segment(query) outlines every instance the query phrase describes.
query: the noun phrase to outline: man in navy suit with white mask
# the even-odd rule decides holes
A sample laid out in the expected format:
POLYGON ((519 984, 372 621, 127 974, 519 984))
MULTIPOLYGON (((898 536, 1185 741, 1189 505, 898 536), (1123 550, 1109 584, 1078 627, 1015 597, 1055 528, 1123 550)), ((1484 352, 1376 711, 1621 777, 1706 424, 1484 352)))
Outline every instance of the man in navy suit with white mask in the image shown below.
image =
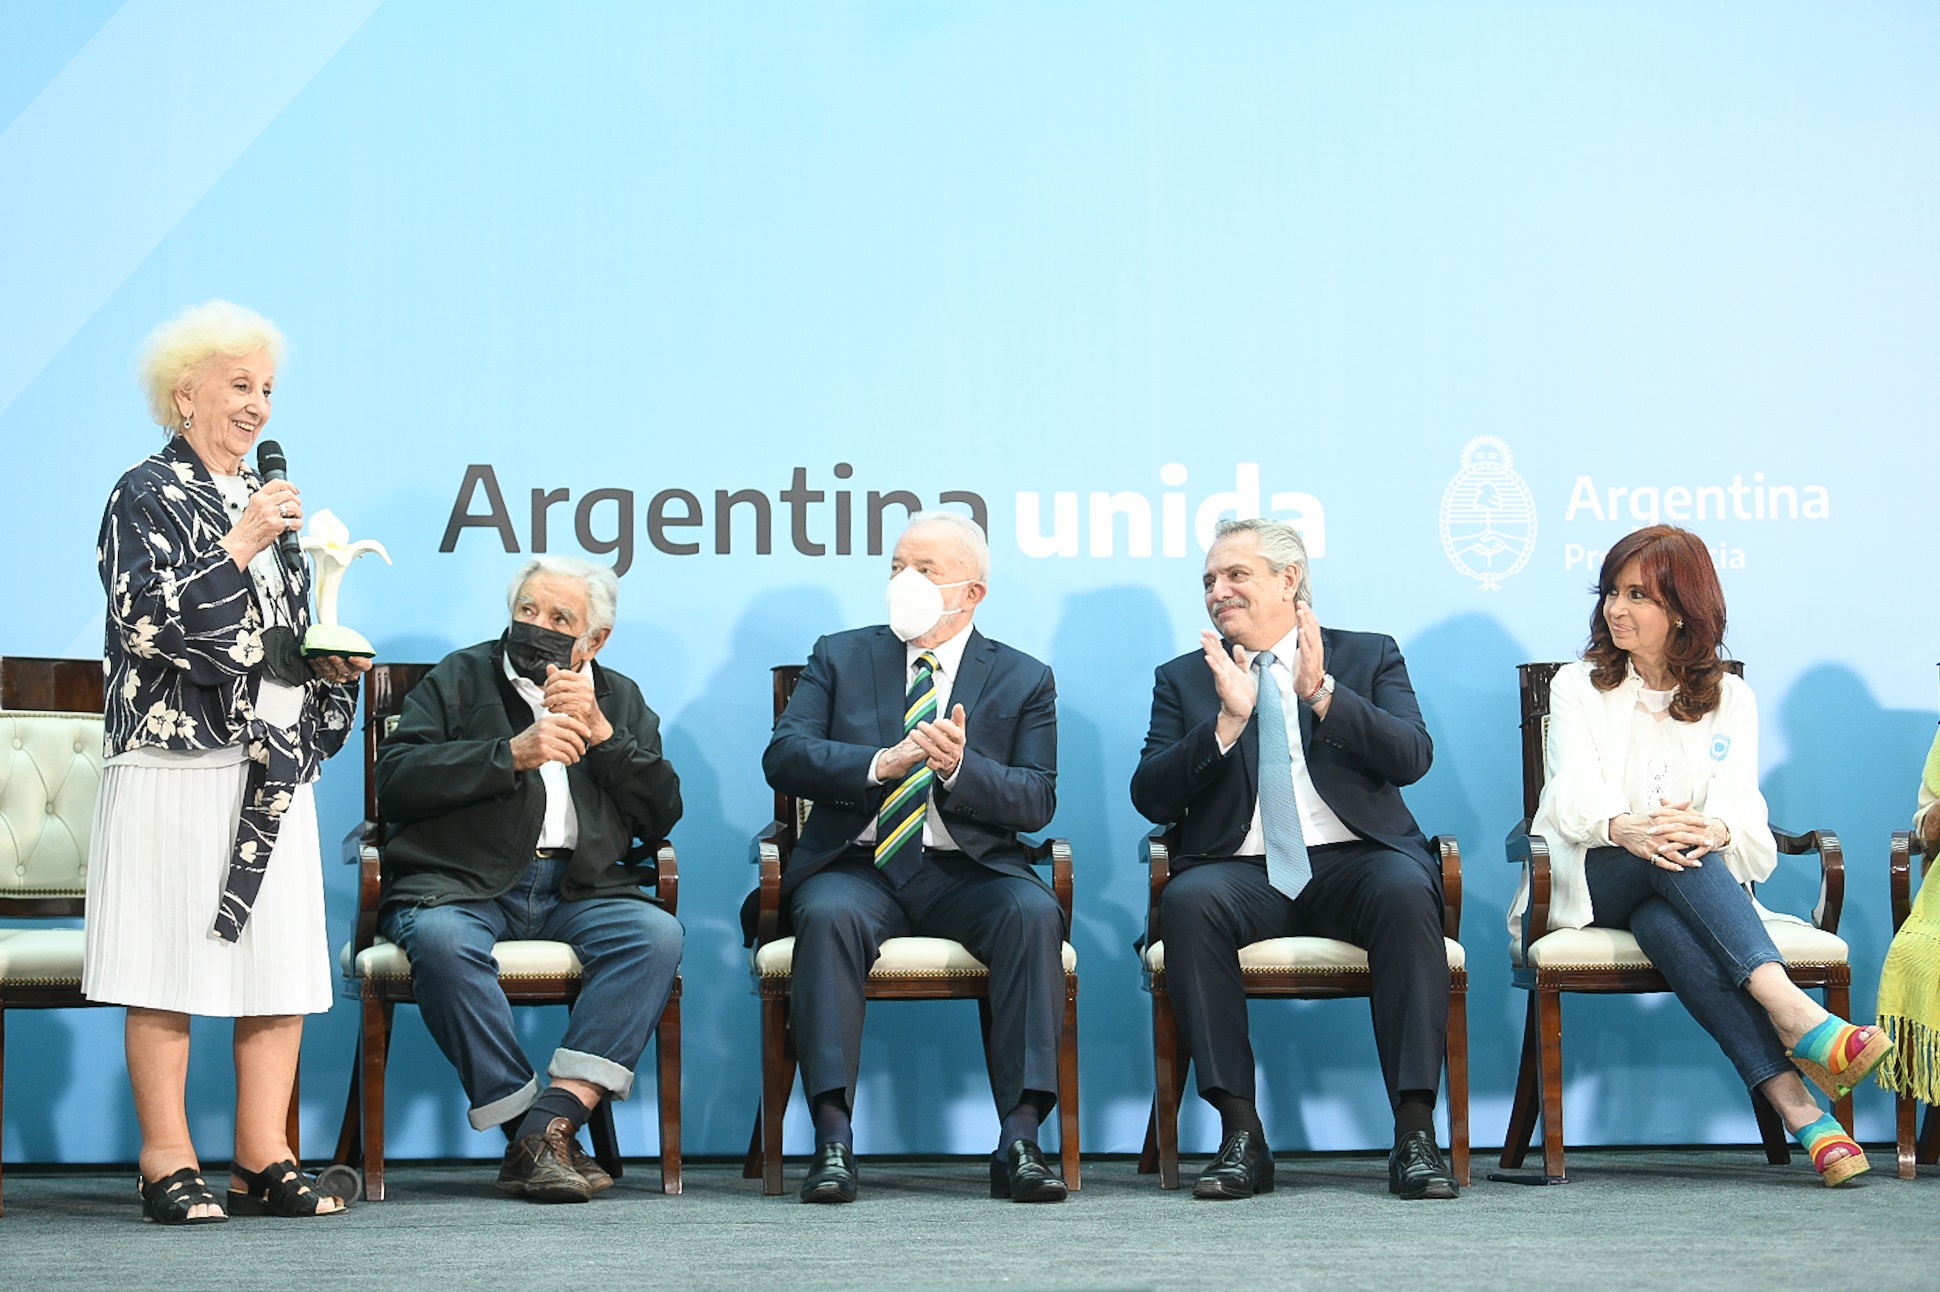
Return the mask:
POLYGON ((764 773, 774 789, 814 803, 781 881, 784 902, 795 937, 791 1015, 818 1146, 800 1195, 805 1202, 852 1202, 859 1192, 851 1129, 868 974, 883 941, 898 935, 956 939, 990 969, 990 1078, 1003 1122, 991 1167, 991 1196, 1029 1202, 1062 1201, 1067 1190, 1036 1143, 1040 1122, 1055 1102, 1056 1069, 1064 1005, 1064 916, 1053 894, 1023 857, 1017 834, 1046 827, 1055 810, 1056 718, 1053 674, 1042 662, 981 635, 971 622, 988 589, 989 555, 983 530, 961 512, 915 514, 893 551, 888 624, 820 638, 763 757, 764 773))
POLYGON ((1254 1068, 1238 949, 1250 943, 1280 936, 1318 936, 1351 942, 1368 952, 1375 1040, 1396 1126, 1389 1189, 1403 1198, 1454 1198, 1457 1189, 1436 1144, 1432 1113, 1445 1055, 1449 977, 1442 933, 1440 873, 1398 790, 1426 774, 1433 750, 1399 648, 1390 636, 1321 628, 1312 608, 1307 555, 1298 531, 1277 521, 1248 519, 1221 523, 1203 572, 1206 606, 1219 634, 1202 632, 1202 647, 1158 668, 1148 738, 1131 786, 1134 804, 1150 821, 1181 827, 1179 854, 1160 907, 1168 990, 1202 1095, 1222 1115, 1222 1151, 1194 1186, 1201 1199, 1244 1198, 1273 1188, 1274 1166, 1256 1106, 1254 1068))

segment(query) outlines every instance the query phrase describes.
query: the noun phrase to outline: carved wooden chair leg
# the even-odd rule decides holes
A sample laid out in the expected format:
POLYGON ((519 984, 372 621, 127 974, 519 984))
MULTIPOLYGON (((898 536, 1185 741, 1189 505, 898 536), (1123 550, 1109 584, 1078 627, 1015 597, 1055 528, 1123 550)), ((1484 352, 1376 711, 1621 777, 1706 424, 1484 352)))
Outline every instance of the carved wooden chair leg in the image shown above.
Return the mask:
POLYGON ((1535 993, 1531 991, 1527 1003, 1524 1036, 1516 1089, 1499 1163, 1502 1168, 1512 1169, 1522 1167, 1533 1138, 1540 1107, 1539 1078, 1541 1066, 1540 1028, 1538 1022, 1535 993))
POLYGON ((1151 993, 1155 1052, 1155 1092, 1154 1115, 1158 1170, 1162 1189, 1175 1190, 1180 1187, 1179 1170, 1178 1121, 1184 1065, 1180 1062, 1176 1023, 1163 982, 1155 982, 1151 993))
POLYGON ((1540 1090, 1544 1128, 1543 1136, 1544 1174, 1561 1179, 1565 1176, 1565 1141, 1564 1137, 1561 997, 1559 992, 1538 987, 1535 991, 1537 1019, 1541 1050, 1540 1090))
POLYGON ((1067 995, 1058 1063, 1061 1173, 1069 1189, 1075 1192, 1082 1188, 1081 1168, 1076 996, 1078 988, 1075 977, 1067 976, 1067 995))
POLYGON ((1457 1182, 1463 1188, 1469 1187, 1471 1182, 1469 1110, 1468 1042, 1466 1012, 1466 981, 1459 987, 1451 987, 1448 1018, 1447 1057, 1448 1110, 1452 1164, 1457 1182))
POLYGON ((603 1098, 593 1110, 587 1123, 595 1161, 617 1180, 619 1178, 621 1165, 611 1099, 603 1098))
POLYGON ((1787 1165, 1791 1159, 1786 1129, 1779 1115, 1762 1093, 1754 1090, 1751 1094, 1752 1107, 1768 1163, 1772 1165, 1787 1165))
POLYGON ((292 1075, 290 1099, 286 1115, 286 1136, 293 1160, 301 1164, 302 1160, 301 1141, 300 1091, 301 1087, 300 1062, 298 1069, 292 1075))
POLYGON ((1912 1181, 1917 1175, 1915 1151, 1915 1136, 1917 1109, 1916 1101, 1909 1096, 1901 1095, 1895 1098, 1896 1128, 1896 1150, 1898 1178, 1912 1181))
POLYGON ((743 1163, 743 1179, 753 1179, 762 1177, 764 1119, 762 1103, 758 1098, 752 1125, 749 1147, 743 1163))
POLYGON ((665 1009, 657 1029, 658 1099, 660 1126, 661 1183, 663 1194, 676 1195, 682 1193, 682 1155, 681 1138, 682 1096, 679 983, 665 1009))
POLYGON ((777 1196, 783 1192, 782 1123, 794 1081, 795 1058, 788 1032, 788 1001, 782 997, 764 996, 762 1000, 763 1060, 762 1145, 762 1174, 764 1195, 777 1196))
POLYGON ((345 1165, 360 1165, 362 1043, 353 1049, 343 1117, 333 1162, 345 1165))
POLYGON ((379 1202, 384 1201, 384 1118, 386 1061, 393 1014, 392 1004, 367 997, 363 1001, 363 1045, 364 1065, 361 1079, 363 1102, 362 1107, 364 1195, 366 1201, 379 1202))
POLYGON ((1156 1174, 1158 1169, 1157 1126, 1157 1096, 1155 1092, 1141 1149, 1136 1172, 1142 1175, 1156 1174))

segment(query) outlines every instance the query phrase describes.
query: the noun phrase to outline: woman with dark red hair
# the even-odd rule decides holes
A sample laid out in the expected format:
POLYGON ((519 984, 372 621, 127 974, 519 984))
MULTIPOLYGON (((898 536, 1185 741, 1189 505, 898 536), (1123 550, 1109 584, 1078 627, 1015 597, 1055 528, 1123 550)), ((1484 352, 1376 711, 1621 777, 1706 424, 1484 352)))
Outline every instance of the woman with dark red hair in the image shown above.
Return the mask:
MULTIPOLYGON (((1694 1017, 1718 1041, 1749 1087, 1763 1094, 1806 1148, 1825 1184, 1834 1186, 1869 1169, 1863 1152, 1799 1079, 1801 1070, 1830 1096, 1841 1097, 1866 1078, 1893 1047, 1881 1028, 1850 1026, 1794 986, 1745 884, 1766 879, 1776 865, 1776 848, 1758 781, 1757 716, 1754 694, 1719 658, 1726 620, 1723 595, 1708 551, 1697 535, 1671 526, 1653 526, 1626 535, 1604 558, 1585 658, 1558 671, 1552 683, 1546 783, 1532 831, 1548 840, 1552 864, 1551 927, 1628 929, 1694 1017)), ((1509 914, 1512 936, 1519 936, 1528 899, 1526 875, 1509 914)))

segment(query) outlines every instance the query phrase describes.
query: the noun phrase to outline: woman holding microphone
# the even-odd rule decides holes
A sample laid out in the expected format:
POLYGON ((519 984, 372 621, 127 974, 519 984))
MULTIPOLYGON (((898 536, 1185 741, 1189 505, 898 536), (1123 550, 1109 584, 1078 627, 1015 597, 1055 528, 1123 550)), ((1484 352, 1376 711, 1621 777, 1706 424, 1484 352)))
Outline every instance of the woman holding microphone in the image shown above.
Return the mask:
POLYGON ((316 1193, 294 1159, 285 1133, 305 1014, 327 1010, 331 1001, 318 835, 310 784, 350 733, 357 675, 369 661, 327 657, 306 663, 296 650, 308 623, 306 572, 278 551, 278 539, 302 526, 301 495, 287 480, 261 480, 244 459, 268 423, 283 337, 268 320, 228 302, 212 301, 165 322, 149 336, 138 359, 138 377, 167 444, 121 476, 108 500, 96 551, 107 595, 105 764, 89 856, 84 991, 91 1000, 127 1006, 126 1057, 141 1135, 139 1187, 145 1219, 165 1224, 213 1223, 227 1215, 201 1175, 186 1116, 190 1015, 233 1016, 237 1106, 228 1211, 298 1216, 340 1213, 345 1203, 316 1193))

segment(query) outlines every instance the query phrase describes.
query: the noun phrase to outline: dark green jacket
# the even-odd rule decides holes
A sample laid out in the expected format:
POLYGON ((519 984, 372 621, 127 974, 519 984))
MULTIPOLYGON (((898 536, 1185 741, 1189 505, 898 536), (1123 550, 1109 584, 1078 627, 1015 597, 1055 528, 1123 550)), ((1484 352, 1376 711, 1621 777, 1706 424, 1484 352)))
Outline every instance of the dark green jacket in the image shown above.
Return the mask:
MULTIPOLYGON (((456 651, 434 668, 409 694, 396 729, 383 745, 376 766, 378 801, 388 832, 383 847, 383 901, 427 904, 495 898, 515 885, 533 858, 545 814, 545 791, 538 771, 516 772, 510 742, 533 721, 530 707, 504 675, 500 643, 495 640, 456 651)), ((678 776, 661 755, 659 721, 630 679, 593 662, 596 698, 614 733, 566 770, 579 829, 576 851, 560 888, 568 901, 598 896, 647 896, 639 887, 653 880, 652 866, 624 864, 635 841, 662 840, 682 814, 678 776)))

